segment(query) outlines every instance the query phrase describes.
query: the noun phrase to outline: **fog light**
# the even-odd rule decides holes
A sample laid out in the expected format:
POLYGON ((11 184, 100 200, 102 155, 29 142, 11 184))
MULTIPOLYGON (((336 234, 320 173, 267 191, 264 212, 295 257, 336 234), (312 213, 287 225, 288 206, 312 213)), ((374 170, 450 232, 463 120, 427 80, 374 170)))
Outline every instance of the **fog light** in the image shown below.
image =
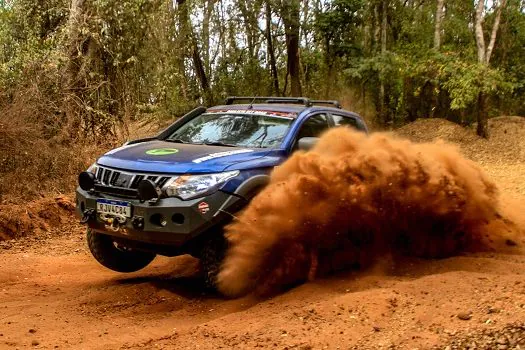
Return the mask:
POLYGON ((78 181, 80 188, 84 190, 85 191, 90 191, 94 189, 95 183, 95 176, 93 173, 89 172, 81 172, 78 177, 78 181))
POLYGON ((155 199, 157 199, 161 196, 162 192, 160 188, 156 185, 156 183, 150 180, 146 179, 141 181, 138 186, 138 191, 139 199, 143 201, 147 201, 155 199))

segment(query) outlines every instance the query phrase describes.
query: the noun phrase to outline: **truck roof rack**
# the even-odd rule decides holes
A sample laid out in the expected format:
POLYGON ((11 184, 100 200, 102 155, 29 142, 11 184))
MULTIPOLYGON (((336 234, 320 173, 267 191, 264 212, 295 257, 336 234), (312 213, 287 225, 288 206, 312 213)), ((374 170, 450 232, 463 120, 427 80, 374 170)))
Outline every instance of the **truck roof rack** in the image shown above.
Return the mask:
POLYGON ((308 98, 300 97, 271 97, 249 96, 235 96, 227 98, 225 104, 230 106, 236 102, 242 101, 249 102, 262 101, 268 103, 273 103, 294 104, 301 104, 307 106, 311 106, 312 104, 308 98))
POLYGON ((332 105, 336 108, 341 109, 342 107, 338 100, 311 100, 312 104, 323 104, 332 105))
POLYGON ((309 107, 313 106, 315 104, 325 104, 332 105, 337 108, 341 108, 340 102, 333 100, 311 100, 307 98, 303 97, 271 97, 249 96, 233 96, 227 98, 225 102, 226 105, 231 105, 237 102, 241 101, 248 102, 263 101, 266 103, 296 104, 300 104, 309 107))

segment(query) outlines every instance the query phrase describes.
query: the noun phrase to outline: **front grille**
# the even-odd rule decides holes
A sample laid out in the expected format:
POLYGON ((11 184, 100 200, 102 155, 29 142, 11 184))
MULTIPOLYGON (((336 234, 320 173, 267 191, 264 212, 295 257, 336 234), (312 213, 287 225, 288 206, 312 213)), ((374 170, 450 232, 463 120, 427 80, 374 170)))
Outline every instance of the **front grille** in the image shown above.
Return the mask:
POLYGON ((173 176, 158 175, 139 173, 133 173, 99 166, 96 173, 97 185, 97 191, 113 195, 120 195, 126 197, 131 197, 135 195, 139 184, 143 179, 148 179, 156 183, 161 189, 173 176))
POLYGON ((135 189, 130 189, 114 187, 99 185, 95 185, 95 191, 101 193, 112 195, 119 197, 135 199, 138 198, 138 191, 135 189))

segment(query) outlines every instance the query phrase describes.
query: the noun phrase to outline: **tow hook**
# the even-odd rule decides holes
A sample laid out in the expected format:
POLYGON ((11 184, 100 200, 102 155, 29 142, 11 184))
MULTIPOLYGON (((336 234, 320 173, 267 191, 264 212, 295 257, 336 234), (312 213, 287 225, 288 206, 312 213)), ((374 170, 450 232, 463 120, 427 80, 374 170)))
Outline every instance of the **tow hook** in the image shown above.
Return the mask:
POLYGON ((93 209, 87 209, 83 212, 83 216, 80 222, 81 224, 85 224, 92 219, 94 219, 95 214, 95 210, 93 209))
POLYGON ((107 229, 112 231, 117 232, 121 229, 121 225, 125 224, 126 220, 127 220, 126 217, 122 216, 111 216, 111 217, 101 213, 100 218, 104 223, 107 229))

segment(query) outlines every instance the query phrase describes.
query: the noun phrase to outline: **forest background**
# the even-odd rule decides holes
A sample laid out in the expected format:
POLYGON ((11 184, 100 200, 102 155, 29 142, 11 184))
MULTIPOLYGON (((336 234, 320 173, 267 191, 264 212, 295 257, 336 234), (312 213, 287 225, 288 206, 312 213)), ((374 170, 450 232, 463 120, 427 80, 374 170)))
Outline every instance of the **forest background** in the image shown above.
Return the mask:
POLYGON ((487 118, 503 115, 525 115, 525 0, 519 0, 191 0, 0 0, 0 201, 11 195, 32 198, 45 192, 61 192, 70 187, 77 172, 85 168, 101 150, 113 147, 129 137, 129 126, 147 123, 166 124, 197 106, 221 103, 229 95, 301 96, 341 100, 345 107, 362 114, 375 129, 391 129, 421 118, 441 118, 475 128, 479 136, 490 137, 487 118))

